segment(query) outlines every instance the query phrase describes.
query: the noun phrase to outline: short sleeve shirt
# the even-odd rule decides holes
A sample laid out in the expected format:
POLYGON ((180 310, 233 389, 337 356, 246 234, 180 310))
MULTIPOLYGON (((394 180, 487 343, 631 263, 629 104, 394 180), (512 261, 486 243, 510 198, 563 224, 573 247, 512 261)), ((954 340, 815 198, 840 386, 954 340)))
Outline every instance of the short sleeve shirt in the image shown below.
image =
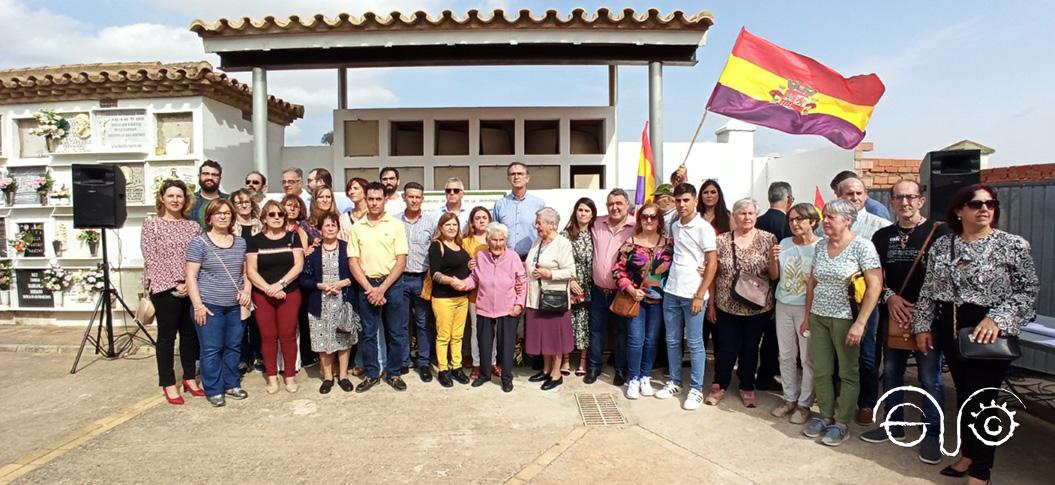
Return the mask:
POLYGON ((221 247, 215 244, 207 235, 203 234, 191 240, 187 250, 186 262, 199 263, 198 284, 199 293, 203 303, 207 304, 230 307, 238 304, 237 299, 238 292, 244 288, 243 267, 246 251, 246 242, 241 236, 235 236, 230 247, 221 247))
POLYGON ((679 218, 674 220, 672 227, 672 236, 674 240, 674 255, 668 278, 664 289, 665 293, 684 298, 690 298, 694 297, 702 281, 702 277, 697 270, 704 262, 704 253, 716 250, 716 234, 714 228, 698 214, 687 224, 682 224, 679 218))
POLYGON ((367 217, 353 225, 348 246, 348 258, 359 258, 359 264, 367 278, 382 278, 390 274, 395 266, 397 255, 407 255, 409 251, 407 235, 403 223, 384 213, 379 220, 373 223, 367 217))
POLYGON ((800 306, 805 305, 805 300, 808 281, 819 239, 815 239, 811 244, 796 245, 792 236, 780 241, 781 251, 779 259, 780 278, 776 285, 775 296, 776 300, 783 304, 800 306))
POLYGON ((849 303, 848 290, 851 276, 856 273, 879 268, 880 264, 878 254, 872 242, 860 236, 856 236, 840 254, 833 258, 829 256, 827 248, 827 239, 823 239, 817 244, 813 267, 813 275, 817 282, 810 312, 819 316, 844 319, 853 319, 849 303))
MULTIPOLYGON (((247 242, 246 253, 257 253, 257 273, 269 284, 277 283, 284 276, 288 273, 295 263, 294 252, 299 251, 303 252, 302 242, 296 233, 288 232, 282 237, 278 239, 271 239, 263 232, 251 237, 247 242)), ((283 290, 287 293, 291 292, 298 288, 297 281, 295 277, 283 290)))

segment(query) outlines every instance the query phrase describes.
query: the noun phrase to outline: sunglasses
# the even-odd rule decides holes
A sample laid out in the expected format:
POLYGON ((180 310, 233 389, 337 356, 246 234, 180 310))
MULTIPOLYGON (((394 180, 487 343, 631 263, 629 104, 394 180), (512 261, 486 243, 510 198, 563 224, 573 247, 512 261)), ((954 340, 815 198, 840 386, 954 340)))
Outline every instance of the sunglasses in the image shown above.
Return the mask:
POLYGON ((658 219, 658 215, 656 214, 640 214, 639 217, 644 221, 654 221, 658 219))
POLYGON ((445 191, 448 194, 457 194, 462 192, 462 189, 458 188, 446 188, 445 191))
POLYGON ((281 212, 268 212, 266 217, 285 217, 285 213, 281 212))
POLYGON ((262 182, 260 181, 246 179, 245 182, 246 185, 262 185, 262 182))
POLYGON ((984 206, 990 210, 994 210, 999 208, 999 201, 995 199, 984 200, 986 201, 978 200, 972 200, 964 204, 969 208, 973 210, 980 210, 984 206))

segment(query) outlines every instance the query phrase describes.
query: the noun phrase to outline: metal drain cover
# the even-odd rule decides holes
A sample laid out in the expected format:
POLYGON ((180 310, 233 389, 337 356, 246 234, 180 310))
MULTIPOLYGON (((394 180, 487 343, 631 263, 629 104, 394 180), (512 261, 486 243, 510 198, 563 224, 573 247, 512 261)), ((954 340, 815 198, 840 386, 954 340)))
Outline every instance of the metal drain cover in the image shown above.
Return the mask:
POLYGON ((626 418, 621 412, 611 394, 575 393, 576 402, 583 422, 586 426, 603 426, 627 424, 626 418))

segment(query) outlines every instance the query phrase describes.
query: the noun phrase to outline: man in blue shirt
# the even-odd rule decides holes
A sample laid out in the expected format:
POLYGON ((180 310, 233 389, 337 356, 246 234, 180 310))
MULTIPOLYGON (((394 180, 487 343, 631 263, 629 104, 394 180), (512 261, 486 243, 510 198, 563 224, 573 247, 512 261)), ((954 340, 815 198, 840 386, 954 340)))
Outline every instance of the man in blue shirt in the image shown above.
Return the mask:
POLYGON ((509 231, 507 245, 519 255, 521 260, 525 260, 534 241, 538 236, 534 226, 537 212, 545 207, 545 202, 540 198, 527 193, 527 188, 530 178, 527 166, 521 162, 513 162, 507 168, 507 174, 511 187, 511 192, 495 203, 492 213, 494 220, 507 226, 509 231))
MULTIPOLYGON (((883 218, 888 221, 892 220, 889 211, 885 205, 880 202, 868 197, 866 192, 864 208, 866 212, 883 218)), ((830 187, 837 197, 841 197, 839 193, 838 187, 841 182, 847 179, 852 178, 861 179, 854 171, 845 170, 841 172, 834 177, 830 183, 830 187)))

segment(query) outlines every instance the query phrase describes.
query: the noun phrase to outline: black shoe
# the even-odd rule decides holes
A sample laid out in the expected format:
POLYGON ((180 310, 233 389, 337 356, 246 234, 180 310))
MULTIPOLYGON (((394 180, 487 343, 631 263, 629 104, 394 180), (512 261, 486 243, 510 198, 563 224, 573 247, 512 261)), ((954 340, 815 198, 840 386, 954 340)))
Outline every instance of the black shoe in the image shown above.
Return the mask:
POLYGON ((465 385, 470 383, 470 379, 464 374, 463 370, 459 368, 451 372, 452 378, 459 383, 465 385))
POLYGON ((360 383, 355 389, 355 393, 363 393, 367 391, 374 386, 380 382, 380 379, 367 376, 360 383))
POLYGON ((265 367, 263 361, 261 360, 256 360, 253 365, 253 369, 256 371, 263 373, 265 371, 265 367))
POLYGON ((618 387, 622 386, 627 383, 627 379, 626 374, 622 371, 616 370, 614 376, 613 381, 613 385, 618 387))
POLYGON ((319 389, 319 394, 328 394, 332 389, 335 382, 331 379, 326 379, 328 380, 323 380, 321 385, 319 389))
POLYGON ((551 379, 549 375, 543 371, 540 371, 528 378, 529 382, 540 382, 547 381, 551 379))
POLYGON ((583 383, 588 384, 593 384, 597 380, 599 372, 595 370, 588 370, 584 378, 583 379, 583 383))
POLYGON ((473 381, 471 385, 473 387, 479 387, 485 384, 490 382, 490 378, 479 377, 473 381))
POLYGON ((559 386, 563 383, 563 377, 556 379, 551 379, 542 384, 541 390, 546 391, 553 389, 559 386))
POLYGON ((346 378, 338 380, 338 386, 345 392, 350 392, 354 390, 354 386, 350 380, 346 378))
POLYGON ((424 365, 418 368, 419 375, 422 382, 427 383, 431 382, 433 379, 433 377, 430 366, 424 365))
POLYGON ((241 376, 245 376, 247 373, 251 372, 252 368, 250 364, 245 362, 240 362, 237 366, 238 371, 241 376))
POLYGON ((400 374, 401 375, 405 375, 409 374, 410 370, 410 366, 405 366, 401 369, 400 374))
POLYGON ((512 392, 513 388, 513 383, 510 381, 503 381, 502 384, 502 391, 506 393, 512 392))
POLYGON ((452 382, 450 371, 440 371, 438 374, 437 379, 441 386, 446 387, 444 388, 449 388, 453 387, 453 380, 452 382))
POLYGON ((756 382, 755 389, 762 391, 776 391, 778 392, 783 390, 782 386, 779 382, 772 378, 767 379, 756 382))
POLYGON ((959 478, 966 476, 968 472, 967 470, 962 471, 956 470, 951 464, 942 469, 940 472, 941 475, 950 477, 959 478))
POLYGON ((405 383, 400 376, 396 376, 384 377, 385 382, 397 391, 404 391, 408 388, 405 383))

